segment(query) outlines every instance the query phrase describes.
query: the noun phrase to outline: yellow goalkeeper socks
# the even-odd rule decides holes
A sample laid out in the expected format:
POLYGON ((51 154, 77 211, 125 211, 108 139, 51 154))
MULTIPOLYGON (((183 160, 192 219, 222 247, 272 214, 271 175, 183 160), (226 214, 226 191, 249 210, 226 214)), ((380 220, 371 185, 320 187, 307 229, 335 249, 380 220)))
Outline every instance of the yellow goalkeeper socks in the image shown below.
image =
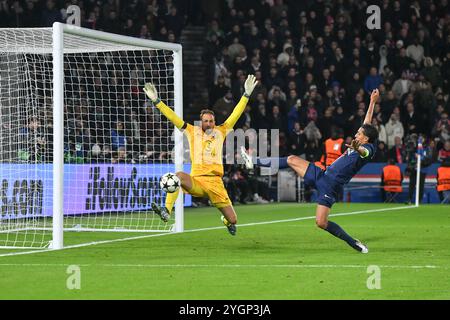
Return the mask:
POLYGON ((222 220, 225 226, 230 227, 228 226, 233 225, 223 216, 222 215, 222 220))
POLYGON ((169 213, 170 215, 172 211, 180 190, 179 188, 178 190, 172 193, 167 193, 165 204, 166 209, 167 209, 169 213))

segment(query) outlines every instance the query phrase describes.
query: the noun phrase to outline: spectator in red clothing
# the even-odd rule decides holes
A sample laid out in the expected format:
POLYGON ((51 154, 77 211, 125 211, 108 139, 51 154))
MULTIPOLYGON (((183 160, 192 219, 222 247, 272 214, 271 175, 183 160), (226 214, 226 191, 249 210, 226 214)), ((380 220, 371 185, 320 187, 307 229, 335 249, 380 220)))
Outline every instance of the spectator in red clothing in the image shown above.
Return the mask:
POLYGON ((444 111, 441 115, 441 119, 438 121, 433 129, 432 134, 437 137, 442 141, 446 141, 446 140, 450 139, 450 119, 448 119, 448 114, 444 111))
POLYGON ((389 151, 389 158, 394 159, 397 163, 401 164, 405 162, 406 158, 406 151, 401 138, 397 136, 397 137, 394 138, 395 144, 389 151))
POLYGON ((438 160, 439 162, 443 162, 449 159, 450 159, 450 140, 446 140, 448 141, 445 141, 443 148, 439 150, 438 156, 438 160))

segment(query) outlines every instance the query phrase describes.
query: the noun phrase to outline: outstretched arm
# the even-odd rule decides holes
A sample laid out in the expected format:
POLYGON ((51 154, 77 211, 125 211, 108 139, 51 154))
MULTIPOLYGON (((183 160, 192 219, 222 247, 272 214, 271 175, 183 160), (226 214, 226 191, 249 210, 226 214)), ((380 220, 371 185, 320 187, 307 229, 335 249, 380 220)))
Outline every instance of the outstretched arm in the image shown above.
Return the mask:
POLYGON ((364 122, 364 124, 371 124, 373 115, 374 107, 378 99, 379 95, 379 91, 380 90, 376 89, 372 91, 372 92, 369 105, 364 122))
POLYGON ((369 150, 368 150, 364 147, 362 145, 359 141, 356 140, 352 140, 351 144, 346 144, 347 148, 352 149, 357 152, 360 156, 361 158, 365 158, 369 156, 370 154, 369 150))
POLYGON ((244 95, 242 97, 237 105, 234 109, 232 113, 227 119, 224 123, 225 127, 232 129, 236 123, 239 119, 244 111, 250 97, 252 93, 258 82, 257 81, 254 75, 249 75, 244 85, 245 91, 244 95))
POLYGON ((159 99, 157 91, 155 87, 152 83, 146 83, 144 89, 143 89, 147 96, 168 120, 172 122, 175 126, 176 127, 181 130, 185 126, 185 122, 180 118, 179 118, 177 114, 163 102, 159 99))

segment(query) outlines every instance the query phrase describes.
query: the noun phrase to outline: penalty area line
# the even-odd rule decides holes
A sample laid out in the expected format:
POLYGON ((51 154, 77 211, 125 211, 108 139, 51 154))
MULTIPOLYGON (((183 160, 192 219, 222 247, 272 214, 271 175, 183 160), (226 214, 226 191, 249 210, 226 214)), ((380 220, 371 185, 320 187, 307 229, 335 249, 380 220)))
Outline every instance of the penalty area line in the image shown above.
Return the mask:
MULTIPOLYGON (((0 257, 23 255, 37 254, 42 253, 55 252, 69 249, 86 247, 91 246, 105 244, 120 242, 164 236, 186 233, 206 231, 216 230, 225 228, 222 226, 218 227, 214 227, 191 229, 186 230, 181 233, 166 233, 146 235, 131 237, 109 240, 98 241, 74 245, 70 245, 56 250, 48 249, 9 253, 5 254, 0 254, 0 257)), ((398 207, 375 209, 364 210, 349 212, 330 214, 329 217, 349 216, 354 215, 379 212, 398 210, 417 208, 416 206, 401 206, 403 207, 398 207)), ((273 220, 243 224, 239 224, 238 227, 245 227, 270 224, 290 222, 298 221, 315 219, 315 216, 306 216, 308 217, 303 217, 288 219, 273 220)))
MULTIPOLYGON (((263 268, 287 268, 298 269, 319 268, 317 269, 326 268, 337 269, 342 268, 346 269, 351 268, 366 268, 370 265, 352 265, 310 264, 300 264, 296 265, 290 264, 264 264, 260 265, 256 264, 79 264, 78 267, 113 268, 263 268)), ((450 266, 420 265, 376 265, 380 268, 395 269, 450 269, 450 266)), ((0 267, 62 267, 66 268, 69 264, 65 264, 57 263, 53 264, 29 263, 20 264, 16 263, 4 264, 0 264, 0 267)))

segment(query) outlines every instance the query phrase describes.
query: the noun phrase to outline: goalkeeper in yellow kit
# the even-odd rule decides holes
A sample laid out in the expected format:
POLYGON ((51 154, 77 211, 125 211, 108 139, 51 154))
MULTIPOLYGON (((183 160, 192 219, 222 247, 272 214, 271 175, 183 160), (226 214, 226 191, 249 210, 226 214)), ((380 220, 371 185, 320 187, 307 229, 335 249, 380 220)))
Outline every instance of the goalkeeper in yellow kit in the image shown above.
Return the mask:
MULTIPOLYGON (((201 126, 193 126, 185 122, 176 115, 174 111, 158 98, 158 94, 154 85, 150 83, 145 84, 144 92, 157 108, 180 130, 184 132, 188 139, 190 147, 190 154, 192 166, 190 174, 183 172, 176 173, 181 182, 181 186, 185 192, 197 197, 203 197, 208 198, 211 202, 223 215, 222 220, 231 235, 236 235, 236 229, 237 217, 222 180, 223 173, 222 152, 224 142, 227 135, 231 131, 246 107, 250 96, 257 84, 255 76, 249 75, 244 85, 245 90, 244 94, 230 116, 223 124, 216 126, 214 112, 208 109, 202 110, 200 116, 201 126)), ((152 203, 152 209, 159 215, 163 221, 167 222, 169 219, 179 192, 179 190, 173 193, 168 193, 164 207, 159 207, 156 203, 152 203)))

